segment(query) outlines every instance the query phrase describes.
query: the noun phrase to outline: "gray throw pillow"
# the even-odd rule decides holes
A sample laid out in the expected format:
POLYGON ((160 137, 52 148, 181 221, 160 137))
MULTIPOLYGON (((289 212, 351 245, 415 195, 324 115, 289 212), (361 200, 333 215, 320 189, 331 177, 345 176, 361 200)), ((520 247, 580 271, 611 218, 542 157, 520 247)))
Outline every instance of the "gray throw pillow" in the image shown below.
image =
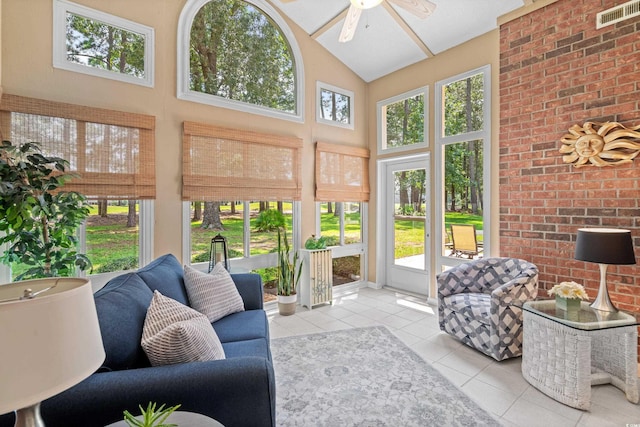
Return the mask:
POLYGON ((244 303, 230 275, 224 267, 223 263, 217 263, 210 273, 201 272, 187 265, 184 268, 184 281, 189 300, 192 308, 207 316, 210 322, 214 322, 230 314, 242 311, 244 311, 244 303))
POLYGON ((152 365, 156 366, 191 362, 224 359, 225 354, 220 341, 215 331, 205 315, 170 298, 164 296, 156 290, 147 312, 144 324, 141 344, 152 365))

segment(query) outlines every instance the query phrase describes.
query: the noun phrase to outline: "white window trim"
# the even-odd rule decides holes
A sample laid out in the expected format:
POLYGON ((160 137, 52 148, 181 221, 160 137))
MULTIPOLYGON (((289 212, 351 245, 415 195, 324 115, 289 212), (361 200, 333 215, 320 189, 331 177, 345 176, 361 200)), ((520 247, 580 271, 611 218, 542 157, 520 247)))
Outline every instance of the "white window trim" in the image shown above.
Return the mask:
POLYGON ((282 32, 290 46, 294 58, 295 76, 295 113, 290 113, 279 110, 224 98, 219 96, 202 93, 190 90, 189 78, 190 74, 189 48, 190 40, 190 31, 194 17, 204 4, 211 0, 188 0, 181 12, 178 23, 177 38, 177 98, 180 99, 234 110, 303 123, 304 119, 304 68, 302 55, 294 35, 284 19, 280 15, 266 0, 242 0, 255 6, 272 19, 282 32))
POLYGON ((464 142, 472 140, 483 140, 483 211, 484 257, 491 256, 491 192, 491 159, 492 155, 491 128, 491 64, 482 67, 436 82, 435 105, 441 107, 435 109, 435 143, 434 152, 435 174, 435 225, 435 231, 436 265, 434 271, 439 272, 445 266, 451 266, 465 262, 466 260, 443 256, 440 248, 444 246, 443 234, 444 214, 444 194, 443 190, 444 180, 444 147, 449 144, 464 142), (445 137, 443 132, 444 116, 444 107, 443 90, 446 85, 481 73, 483 74, 484 86, 484 101, 483 120, 484 126, 482 130, 445 137))
POLYGON ((316 122, 334 126, 354 130, 354 92, 319 81, 316 81, 316 122), (344 96, 348 96, 350 100, 349 103, 349 123, 343 123, 336 121, 323 118, 321 113, 322 109, 322 100, 321 93, 323 89, 325 89, 344 96))
MULTIPOLYGON (((243 202, 244 228, 244 237, 243 246, 244 256, 241 258, 232 258, 230 264, 232 273, 248 272, 257 269, 277 266, 277 254, 273 253, 257 255, 250 255, 250 236, 251 230, 249 206, 250 202, 243 202)), ((195 268, 202 271, 206 271, 208 267, 208 262, 203 262, 191 264, 191 214, 190 201, 183 201, 182 206, 182 256, 183 264, 190 265, 195 268)), ((293 248, 301 248, 301 201, 292 201, 292 219, 293 223, 292 238, 292 242, 293 248)))
POLYGON ((122 18, 64 0, 54 0, 53 9, 53 66, 57 68, 90 75, 148 87, 154 87, 154 42, 155 34, 153 28, 122 18), (145 39, 144 66, 144 78, 100 69, 68 61, 66 45, 66 16, 67 12, 75 14, 135 33, 142 35, 145 39))
POLYGON ((424 86, 383 100, 376 102, 377 124, 377 147, 379 153, 395 153, 429 147, 429 124, 428 120, 429 114, 429 86, 424 86), (424 104, 424 130, 423 128, 424 141, 410 145, 387 148, 383 148, 383 139, 386 139, 386 106, 390 104, 396 103, 410 97, 423 94, 424 104))

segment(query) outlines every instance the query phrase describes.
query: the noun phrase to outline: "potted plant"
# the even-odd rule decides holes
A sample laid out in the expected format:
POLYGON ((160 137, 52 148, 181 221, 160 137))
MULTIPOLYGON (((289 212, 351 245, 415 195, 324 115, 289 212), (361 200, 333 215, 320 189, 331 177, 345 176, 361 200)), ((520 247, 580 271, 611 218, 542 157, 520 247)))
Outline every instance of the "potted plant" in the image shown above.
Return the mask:
POLYGON ((277 293, 279 313, 282 315, 291 315, 295 313, 297 302, 297 298, 296 289, 300 279, 302 267, 302 262, 297 251, 291 256, 289 243, 287 239, 286 230, 282 227, 278 229, 278 244, 277 248, 278 258, 278 288, 277 293))
MULTIPOLYGON (((180 404, 170 407, 165 407, 163 403, 156 411, 156 403, 149 402, 146 410, 139 405, 141 415, 137 417, 133 415, 128 411, 124 410, 124 421, 128 427, 177 427, 177 424, 170 423, 166 423, 168 417, 180 407, 180 404)), ((122 425, 119 422, 118 425, 122 425)))
POLYGON ((62 158, 43 156, 38 143, 30 142, 17 146, 8 141, 3 141, 0 147, 0 213, 0 244, 7 244, 8 248, 0 255, 0 261, 6 264, 19 263, 28 266, 27 270, 16 276, 17 280, 57 276, 71 276, 75 274, 76 269, 85 270, 91 267, 91 263, 87 256, 77 252, 77 243, 76 230, 89 214, 89 205, 85 196, 76 192, 65 192, 61 188, 73 175, 65 171, 69 163, 62 158))
POLYGON ((567 311, 571 310, 575 311, 580 309, 581 305, 581 300, 587 300, 588 296, 583 286, 573 281, 567 281, 553 286, 548 292, 548 295, 555 295, 556 306, 561 309, 567 311))

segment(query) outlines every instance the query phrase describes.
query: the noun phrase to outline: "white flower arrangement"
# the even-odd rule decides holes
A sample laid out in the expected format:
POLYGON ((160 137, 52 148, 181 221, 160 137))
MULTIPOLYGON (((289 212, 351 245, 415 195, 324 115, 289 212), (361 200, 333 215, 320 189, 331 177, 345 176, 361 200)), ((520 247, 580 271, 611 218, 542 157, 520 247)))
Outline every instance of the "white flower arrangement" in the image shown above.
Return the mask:
POLYGON ((585 291, 583 286, 573 281, 563 282, 559 284, 555 285, 548 291, 548 295, 555 295, 559 297, 570 299, 575 298, 583 300, 587 300, 588 296, 585 291))

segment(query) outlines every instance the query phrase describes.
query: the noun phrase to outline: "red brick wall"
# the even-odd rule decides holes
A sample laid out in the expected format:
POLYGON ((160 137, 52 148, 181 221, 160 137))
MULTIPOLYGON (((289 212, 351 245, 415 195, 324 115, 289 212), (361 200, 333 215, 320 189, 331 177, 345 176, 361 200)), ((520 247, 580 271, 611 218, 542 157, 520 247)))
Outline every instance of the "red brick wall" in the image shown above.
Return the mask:
MULTIPOLYGON (((611 167, 588 166, 576 168, 563 162, 559 149, 562 144, 560 140, 570 126, 588 121, 616 121, 628 126, 640 124, 640 16, 596 31, 596 13, 625 2, 618 0, 562 0, 504 24, 500 29, 500 162, 499 166, 500 228, 500 255, 520 257, 534 262, 540 268, 540 284, 545 290, 566 279, 584 283, 591 300, 598 293, 599 273, 597 265, 573 260, 577 229, 586 226, 607 226, 631 229, 638 263, 640 261, 640 156, 629 164, 611 167)), ((611 298, 619 308, 640 312, 640 266, 609 266, 608 281, 611 298)))

